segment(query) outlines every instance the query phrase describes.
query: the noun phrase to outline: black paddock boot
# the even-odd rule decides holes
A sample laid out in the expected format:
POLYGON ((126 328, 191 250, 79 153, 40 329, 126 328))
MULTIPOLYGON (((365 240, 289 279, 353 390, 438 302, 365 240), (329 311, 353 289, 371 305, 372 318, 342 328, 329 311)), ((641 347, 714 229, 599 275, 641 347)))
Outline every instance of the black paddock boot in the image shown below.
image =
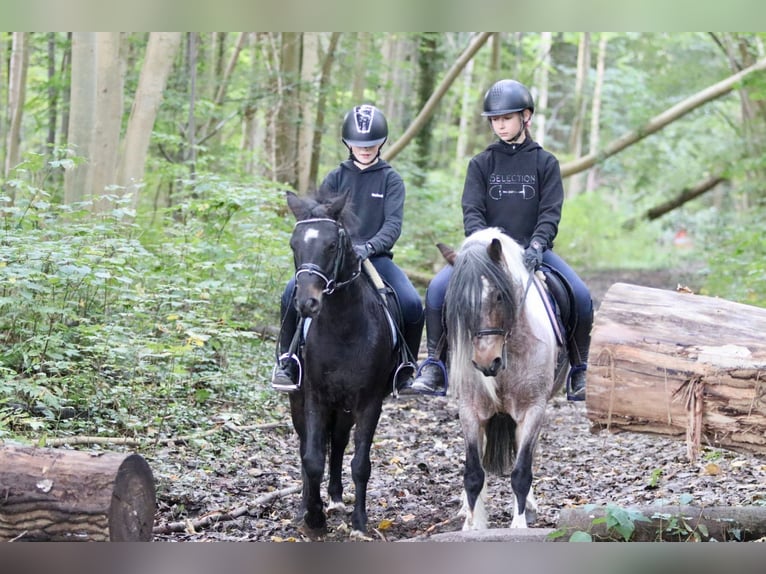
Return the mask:
POLYGON ((567 399, 570 401, 584 401, 586 398, 586 374, 591 338, 591 332, 593 321, 593 310, 591 305, 590 313, 584 317, 579 317, 572 337, 568 346, 570 363, 572 366, 567 381, 567 399))
POLYGON ((418 394, 435 395, 443 396, 447 393, 447 373, 444 361, 447 352, 439 353, 441 340, 444 334, 441 309, 434 309, 426 306, 425 313, 426 339, 428 357, 421 364, 416 377, 412 383, 411 391, 418 394))
POLYGON ((415 375, 417 371, 417 364, 424 323, 424 316, 422 313, 420 318, 415 324, 405 324, 403 337, 406 350, 403 349, 402 360, 395 374, 395 394, 413 394, 411 390, 415 375))
POLYGON ((272 373, 272 388, 279 391, 289 392, 298 390, 302 379, 301 366, 297 353, 297 338, 301 335, 297 333, 298 319, 297 312, 291 304, 284 314, 280 334, 278 346, 278 357, 272 373))

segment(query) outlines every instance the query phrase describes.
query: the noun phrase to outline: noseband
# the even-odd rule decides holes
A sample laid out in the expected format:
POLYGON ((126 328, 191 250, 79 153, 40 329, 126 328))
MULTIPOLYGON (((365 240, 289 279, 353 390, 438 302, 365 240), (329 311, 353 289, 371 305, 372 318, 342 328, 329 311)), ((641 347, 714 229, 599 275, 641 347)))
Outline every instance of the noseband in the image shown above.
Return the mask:
POLYGON ((301 274, 317 275, 324 282, 325 286, 323 290, 323 294, 332 294, 335 290, 343 287, 354 281, 361 274, 361 260, 358 264, 356 269, 349 279, 342 281, 338 281, 338 277, 345 255, 347 242, 345 229, 341 226, 335 220, 327 218, 313 218, 296 222, 296 227, 299 225, 320 222, 330 222, 336 227, 338 240, 338 246, 333 263, 332 273, 328 274, 320 267, 313 263, 303 263, 297 269, 295 275, 296 281, 301 274))

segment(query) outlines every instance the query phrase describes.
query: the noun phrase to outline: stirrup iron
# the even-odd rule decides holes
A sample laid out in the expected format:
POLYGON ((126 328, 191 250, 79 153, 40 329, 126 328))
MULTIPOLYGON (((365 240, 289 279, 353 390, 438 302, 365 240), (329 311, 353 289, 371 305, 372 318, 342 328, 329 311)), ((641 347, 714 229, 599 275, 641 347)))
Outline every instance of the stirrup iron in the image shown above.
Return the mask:
POLYGON ((302 378, 302 367, 298 356, 294 353, 287 352, 279 356, 277 363, 274 367, 272 373, 272 389, 285 392, 293 392, 298 390, 301 388, 302 378), (289 361, 293 361, 297 366, 297 380, 295 383, 288 385, 275 384, 273 380, 277 370, 284 367, 289 361))

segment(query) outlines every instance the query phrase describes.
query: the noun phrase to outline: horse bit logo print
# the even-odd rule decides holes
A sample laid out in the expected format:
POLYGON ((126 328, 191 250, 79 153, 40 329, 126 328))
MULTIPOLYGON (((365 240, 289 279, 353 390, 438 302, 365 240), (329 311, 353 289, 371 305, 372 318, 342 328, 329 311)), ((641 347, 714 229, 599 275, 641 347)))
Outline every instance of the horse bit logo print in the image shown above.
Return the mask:
POLYGON ((489 178, 489 188, 488 193, 490 198, 497 201, 512 195, 521 195, 524 200, 530 200, 534 198, 536 194, 536 177, 533 175, 505 175, 491 174, 489 178))

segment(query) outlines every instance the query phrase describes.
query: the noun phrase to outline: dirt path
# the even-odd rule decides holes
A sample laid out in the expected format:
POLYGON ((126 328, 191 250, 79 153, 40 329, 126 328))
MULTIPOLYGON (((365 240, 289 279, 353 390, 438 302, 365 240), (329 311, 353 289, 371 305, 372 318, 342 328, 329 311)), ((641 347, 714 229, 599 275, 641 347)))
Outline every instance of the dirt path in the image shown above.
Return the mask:
MULTIPOLYGON (((757 457, 706 448, 698 463, 687 462, 685 442, 652 435, 627 433, 615 435, 591 428, 584 403, 570 403, 560 396, 549 403, 547 424, 540 439, 533 486, 539 506, 536 527, 555 528, 560 508, 590 504, 623 506, 657 504, 736 505, 765 504, 766 461, 757 457)), ((297 541, 304 540, 295 522, 301 495, 294 493, 258 504, 268 493, 296 487, 300 480, 297 439, 288 423, 282 428, 228 435, 223 445, 210 442, 170 446, 149 457, 158 486, 157 527, 184 520, 189 524, 183 531, 156 535, 157 540, 297 541), (247 507, 237 518, 219 519, 202 528, 193 528, 190 523, 211 512, 232 510, 247 507)), ((458 515, 462 485, 463 444, 455 403, 443 397, 409 397, 386 400, 372 454, 373 471, 368 491, 369 537, 377 541, 404 540, 462 528, 458 515)), ((613 282, 626 282, 670 289, 687 282, 690 277, 670 272, 593 272, 584 276, 592 291, 597 306, 613 282)), ((510 478, 491 476, 487 485, 491 527, 509 527, 512 516, 510 478)), ((331 515, 327 541, 346 541, 350 532, 346 514, 331 515)), ((347 486, 351 458, 347 454, 344 475, 347 486)), ((351 503, 353 492, 348 485, 346 495, 351 503)))

